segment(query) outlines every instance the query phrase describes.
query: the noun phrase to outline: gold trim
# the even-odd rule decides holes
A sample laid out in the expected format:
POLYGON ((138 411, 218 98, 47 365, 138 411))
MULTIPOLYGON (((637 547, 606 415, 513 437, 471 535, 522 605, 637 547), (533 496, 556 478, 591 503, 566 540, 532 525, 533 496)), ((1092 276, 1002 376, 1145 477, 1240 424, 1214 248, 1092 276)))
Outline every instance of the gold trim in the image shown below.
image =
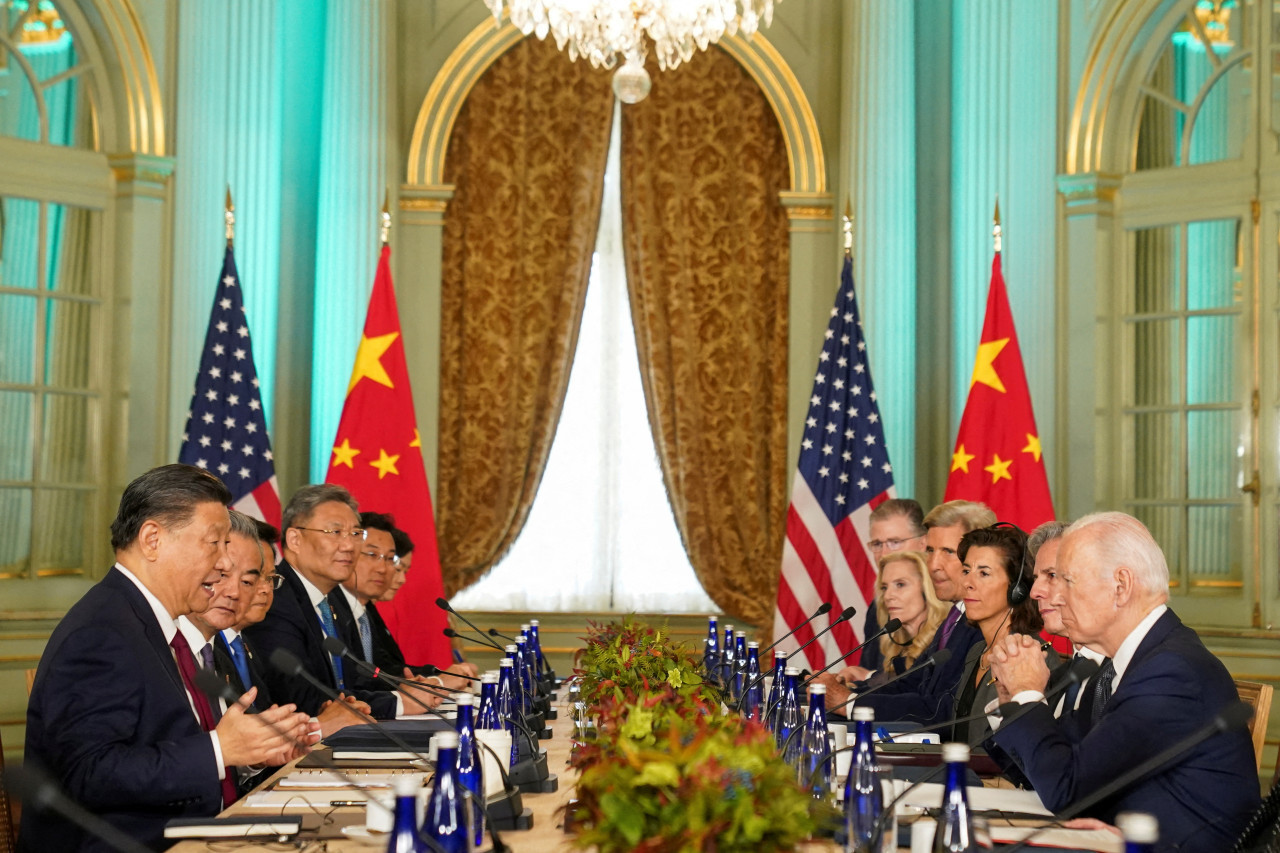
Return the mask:
POLYGON ((443 213, 447 209, 448 201, 440 199, 408 199, 402 198, 399 203, 401 211, 413 211, 434 212, 443 213))
MULTIPOLYGON (((525 37, 504 16, 500 22, 489 16, 459 43, 434 78, 420 106, 410 142, 405 183, 415 186, 442 185, 449 138, 457 117, 472 87, 495 60, 525 37)), ((818 126, 804 90, 780 53, 758 32, 751 37, 727 36, 717 45, 739 62, 761 89, 779 122, 788 156, 792 192, 827 195, 825 159, 818 126)))
POLYGON ((1240 589, 1244 585, 1242 581, 1227 581, 1205 580, 1193 580, 1190 585, 1194 588, 1209 588, 1240 589))
POLYGON ((789 220, 820 220, 829 221, 833 219, 832 208, 828 207, 787 207, 786 214, 789 220))
POLYGON ((36 572, 37 578, 53 577, 76 576, 85 576, 84 569, 41 569, 36 572))
POLYGON ((39 662, 41 656, 39 654, 11 655, 0 656, 0 663, 22 663, 39 662))

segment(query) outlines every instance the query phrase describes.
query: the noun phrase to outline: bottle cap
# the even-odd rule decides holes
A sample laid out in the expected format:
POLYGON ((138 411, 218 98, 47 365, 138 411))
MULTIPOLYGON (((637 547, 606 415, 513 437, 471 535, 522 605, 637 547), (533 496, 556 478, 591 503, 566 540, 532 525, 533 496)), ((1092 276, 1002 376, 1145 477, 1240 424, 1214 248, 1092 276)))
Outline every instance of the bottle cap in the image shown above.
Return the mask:
POLYGON ((811 696, 816 695, 826 695, 826 684, 811 684, 808 689, 808 691, 811 696))
POLYGON ((786 667, 784 670, 784 675, 789 676, 798 676, 800 672, 799 668, 791 667, 786 667))
POLYGON ((759 641, 748 641, 747 646, 748 649, 759 649, 759 641))
POLYGON ((508 644, 504 647, 506 652, 518 652, 518 647, 514 644, 508 644))
POLYGON ((405 774, 397 774, 394 778, 394 795, 397 797, 416 797, 423 785, 423 774, 411 773, 405 774))
POLYGON ((451 731, 442 731, 434 734, 433 737, 436 743, 438 749, 457 749, 459 745, 459 738, 457 732, 451 731))
POLYGON ((505 657, 500 660, 500 667, 509 668, 514 665, 514 659, 510 657, 505 657))
POLYGON ((875 719, 874 709, 869 707, 855 706, 853 710, 853 719, 857 722, 869 722, 875 719))
POLYGON ((732 632, 734 629, 734 625, 731 624, 727 622, 725 626, 726 632, 732 632))
POLYGON ((780 650, 775 650, 774 654, 776 661, 784 661, 788 658, 789 652, 780 650))
POLYGON ((522 623, 520 627, 521 632, 527 632, 531 628, 531 623, 522 623))
POLYGON ((481 679, 481 684, 497 684, 499 680, 499 671, 487 671, 482 674, 481 679))
POLYGON ((746 632, 738 629, 735 633, 735 638, 746 638, 746 632))
POLYGON ((454 698, 455 705, 460 706, 474 706, 476 702, 476 698, 472 694, 463 692, 455 695, 454 698))
POLYGON ((970 748, 968 744, 962 743, 946 743, 942 745, 942 757, 944 762, 949 763, 968 763, 970 755, 970 748))
POLYGON ((515 641, 517 646, 527 644, 527 638, 523 635, 517 637, 515 641))
POLYGON ((540 626, 540 621, 536 619, 531 619, 529 625, 535 628, 540 626))
POLYGON ((709 615, 708 619, 710 623, 715 623, 718 621, 718 617, 714 615, 709 615))
POLYGON ((1158 822, 1155 816, 1147 813, 1137 812, 1125 812, 1118 815, 1116 821, 1125 840, 1143 844, 1155 844, 1158 840, 1158 822))

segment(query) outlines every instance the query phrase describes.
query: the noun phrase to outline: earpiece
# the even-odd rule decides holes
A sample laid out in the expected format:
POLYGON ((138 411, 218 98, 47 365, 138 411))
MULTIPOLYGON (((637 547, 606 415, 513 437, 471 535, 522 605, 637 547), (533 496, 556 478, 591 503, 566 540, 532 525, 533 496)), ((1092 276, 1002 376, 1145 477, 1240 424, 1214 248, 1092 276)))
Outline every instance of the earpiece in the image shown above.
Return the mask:
POLYGON ((1017 525, 1011 522, 1000 521, 993 525, 992 528, 1010 528, 1018 531, 1023 537, 1023 545, 1018 576, 1010 585, 1007 591, 1007 603, 1010 608, 1016 607, 1028 600, 1030 596, 1032 581, 1027 572, 1025 543, 1028 534, 1017 525))

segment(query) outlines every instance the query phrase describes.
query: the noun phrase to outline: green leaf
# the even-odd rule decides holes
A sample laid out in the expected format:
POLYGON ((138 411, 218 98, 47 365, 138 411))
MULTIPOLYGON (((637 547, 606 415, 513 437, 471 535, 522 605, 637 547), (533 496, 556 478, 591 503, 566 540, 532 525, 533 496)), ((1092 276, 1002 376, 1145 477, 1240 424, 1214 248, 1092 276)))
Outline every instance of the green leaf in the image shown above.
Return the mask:
POLYGON ((682 686, 683 682, 680 670, 676 667, 673 667, 668 670, 667 677, 667 682, 674 688, 678 689, 682 686))
POLYGON ((673 763, 656 761, 647 763, 639 774, 631 783, 633 788, 649 785, 655 787, 677 787, 680 781, 680 772, 673 763))

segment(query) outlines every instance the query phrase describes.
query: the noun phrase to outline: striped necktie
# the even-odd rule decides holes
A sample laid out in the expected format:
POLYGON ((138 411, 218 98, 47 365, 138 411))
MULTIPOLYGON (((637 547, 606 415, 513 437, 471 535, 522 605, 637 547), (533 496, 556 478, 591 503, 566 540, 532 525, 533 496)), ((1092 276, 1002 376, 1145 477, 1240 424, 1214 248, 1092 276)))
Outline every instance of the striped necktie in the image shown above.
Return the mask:
MULTIPOLYGON (((327 600, 322 598, 318 605, 321 616, 322 626, 325 634, 329 637, 337 638, 337 635, 331 609, 327 600)), ((336 686, 339 691, 345 691, 342 662, 339 656, 330 655, 336 686)))
POLYGON ((368 663, 373 663, 373 645, 370 621, 367 610, 358 618, 358 625, 364 658, 368 663))
POLYGON ((939 648, 946 648, 950 638, 962 614, 958 608, 954 606, 940 629, 942 633, 939 648))

